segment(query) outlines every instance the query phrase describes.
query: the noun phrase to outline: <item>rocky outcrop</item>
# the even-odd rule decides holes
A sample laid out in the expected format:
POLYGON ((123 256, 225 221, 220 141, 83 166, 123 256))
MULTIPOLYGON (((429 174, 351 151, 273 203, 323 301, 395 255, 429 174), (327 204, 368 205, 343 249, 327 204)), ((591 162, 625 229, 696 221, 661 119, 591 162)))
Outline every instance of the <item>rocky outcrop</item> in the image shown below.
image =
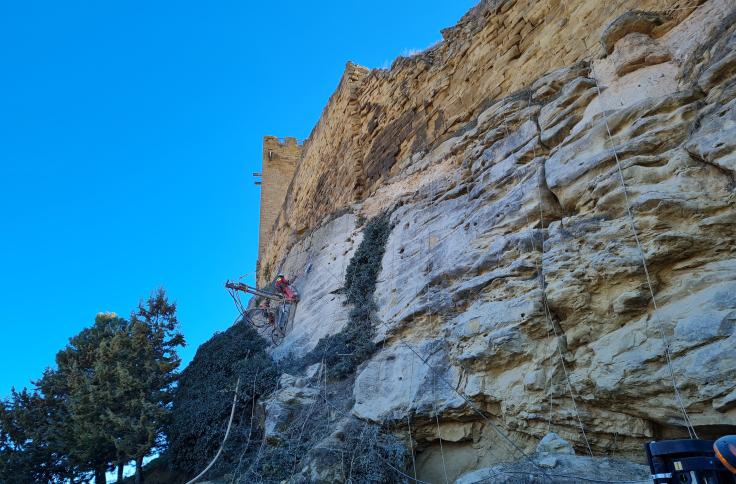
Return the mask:
MULTIPOLYGON (((586 0, 482 0, 454 26, 442 31, 442 41, 420 53, 397 59, 390 68, 369 70, 349 62, 339 84, 304 146, 302 157, 282 210, 274 225, 271 239, 260 260, 262 284, 269 279, 289 248, 309 231, 320 225, 326 216, 355 202, 363 202, 398 174, 407 172, 415 156, 424 155, 471 126, 483 110, 494 101, 529 87, 529 83, 551 71, 602 56, 627 34, 642 34, 653 39, 626 63, 629 69, 664 59, 661 49, 669 49, 669 57, 678 61, 679 54, 664 39, 698 4, 690 0, 641 0, 636 2, 637 14, 631 18, 631 2, 610 2, 603 7, 597 2, 586 0), (600 34, 612 23, 604 45, 600 43, 600 34), (623 14, 626 21, 615 22, 623 14)), ((613 54, 617 58, 629 50, 624 48, 613 54)), ((719 4, 727 11, 727 0, 720 0, 719 4)), ((709 36, 707 29, 695 35, 709 36)))
MULTIPOLYGON (((642 468, 605 459, 612 456, 642 461, 641 443, 656 438, 684 435, 681 413, 665 356, 666 348, 690 419, 701 436, 736 430, 736 5, 725 0, 708 0, 696 8, 685 8, 679 2, 656 2, 658 12, 626 14, 612 7, 588 16, 587 27, 603 31, 601 55, 586 58, 576 44, 562 60, 538 64, 533 70, 522 52, 544 30, 555 24, 560 36, 569 35, 559 15, 544 16, 546 1, 518 12, 522 2, 484 2, 448 34, 442 45, 416 58, 397 61, 390 71, 370 72, 354 92, 360 139, 337 137, 330 142, 350 144, 360 163, 381 176, 365 181, 360 195, 333 201, 347 211, 310 232, 303 228, 318 218, 318 212, 298 212, 320 197, 309 181, 294 178, 292 210, 299 199, 307 204, 294 212, 303 218, 290 244, 272 249, 271 256, 296 279, 303 301, 282 347, 272 350, 277 358, 312 350, 322 336, 339 331, 347 322, 347 309, 338 293, 360 232, 358 219, 390 210, 391 229, 375 294, 377 352, 359 368, 354 384, 351 415, 402 436, 414 451, 417 477, 433 482, 462 477, 461 483, 492 474, 529 473, 529 483, 541 478, 533 470, 549 464, 550 475, 647 476, 642 468), (514 23, 508 11, 522 19, 516 33, 495 50, 495 74, 474 72, 485 52, 479 46, 514 23), (534 448, 551 431, 593 458, 534 448), (526 464, 497 467, 522 453, 535 454, 532 472, 526 464), (402 115, 366 101, 373 95, 403 108, 402 115), (385 132, 403 141, 391 150, 385 132), (503 71, 503 84, 488 81, 503 71)), ((300 170, 322 170, 309 151, 326 141, 315 136, 307 146, 300 170)), ((283 219, 280 230, 297 226, 283 219)))
POLYGON ((598 482, 650 482, 650 474, 648 466, 638 465, 626 460, 606 458, 593 458, 581 456, 563 455, 532 456, 530 461, 509 465, 498 465, 482 469, 466 474, 455 480, 455 484, 471 484, 483 482, 489 482, 503 484, 576 484, 587 481, 579 478, 594 479, 598 482))

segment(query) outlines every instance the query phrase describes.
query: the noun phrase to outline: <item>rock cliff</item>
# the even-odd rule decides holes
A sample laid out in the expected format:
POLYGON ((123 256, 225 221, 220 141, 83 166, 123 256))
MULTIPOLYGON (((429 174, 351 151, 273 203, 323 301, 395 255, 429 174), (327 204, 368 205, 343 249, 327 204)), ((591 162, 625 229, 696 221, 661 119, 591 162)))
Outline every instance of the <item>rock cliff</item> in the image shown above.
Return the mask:
MULTIPOLYGON (((357 369, 343 422, 352 419, 373 423, 408 442, 418 478, 434 482, 457 479, 469 483, 488 477, 482 470, 531 452, 550 430, 571 443, 577 453, 642 461, 642 443, 656 438, 688 435, 674 385, 695 431, 703 438, 736 429, 736 21, 736 3, 730 0, 613 2, 483 1, 443 35, 445 40, 421 54, 396 60, 390 69, 369 71, 351 64, 306 144, 286 200, 260 264, 259 280, 266 281, 277 268, 295 278, 302 300, 284 342, 271 350, 276 359, 307 354, 324 337, 339 332, 350 320, 341 290, 349 261, 362 240, 362 220, 388 211, 392 225, 375 290, 375 353, 357 369)), ((315 470, 315 461, 305 467, 311 479, 340 480, 341 476, 315 470)), ((565 456, 551 465, 572 470, 565 456)), ((641 468, 625 475, 641 476, 641 468)))

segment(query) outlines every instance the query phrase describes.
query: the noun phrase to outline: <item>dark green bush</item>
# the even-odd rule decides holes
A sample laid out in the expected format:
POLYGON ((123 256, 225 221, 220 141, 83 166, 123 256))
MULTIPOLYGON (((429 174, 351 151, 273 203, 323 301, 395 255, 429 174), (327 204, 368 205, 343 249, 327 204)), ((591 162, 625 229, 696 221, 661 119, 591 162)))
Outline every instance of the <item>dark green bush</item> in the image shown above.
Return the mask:
POLYGON ((377 308, 373 297, 378 276, 381 270, 385 246, 391 230, 390 216, 387 212, 367 221, 363 234, 363 239, 347 267, 343 292, 346 296, 346 304, 352 306, 349 315, 349 322, 341 332, 321 339, 313 350, 302 358, 301 365, 307 366, 324 360, 328 367, 328 373, 331 378, 343 378, 351 375, 361 363, 370 357, 375 350, 375 346, 372 340, 375 334, 373 314, 377 308))
POLYGON ((167 431, 169 445, 166 458, 172 468, 192 477, 204 468, 216 453, 222 441, 231 409, 234 386, 239 376, 241 381, 236 418, 223 454, 210 475, 221 475, 236 466, 250 435, 251 442, 257 442, 259 429, 250 427, 251 410, 257 398, 270 392, 276 385, 278 373, 273 361, 265 351, 266 343, 249 324, 240 321, 224 332, 216 334, 199 348, 193 360, 182 373, 173 401, 172 419, 167 431))

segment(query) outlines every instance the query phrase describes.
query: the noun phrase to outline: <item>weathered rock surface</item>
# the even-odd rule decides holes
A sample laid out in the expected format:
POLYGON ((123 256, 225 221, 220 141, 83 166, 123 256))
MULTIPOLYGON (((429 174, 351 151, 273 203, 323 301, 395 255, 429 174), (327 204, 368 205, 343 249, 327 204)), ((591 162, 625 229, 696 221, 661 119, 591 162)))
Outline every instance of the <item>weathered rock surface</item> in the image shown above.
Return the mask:
MULTIPOLYGON (((644 467, 604 459, 613 456, 642 461, 641 444, 650 439, 683 435, 683 420, 666 362, 665 349, 671 351, 673 372, 688 413, 701 437, 736 430, 736 196, 736 4, 722 0, 710 0, 690 9, 677 2, 638 2, 659 12, 616 19, 622 12, 612 7, 593 14, 584 9, 597 2, 569 2, 590 16, 587 27, 610 25, 602 40, 607 54, 582 63, 582 52, 564 58, 566 65, 547 62, 544 70, 520 69, 500 88, 477 70, 488 53, 480 45, 516 23, 507 16, 524 2, 484 2, 447 35, 449 40, 418 58, 398 60, 390 71, 371 72, 353 93, 347 114, 361 140, 342 135, 332 140, 358 169, 340 188, 361 186, 360 194, 323 203, 313 182, 296 177, 290 208, 305 220, 282 222, 281 233, 326 215, 314 207, 350 208, 351 213, 332 219, 313 232, 291 231, 292 243, 272 248, 269 256, 296 279, 302 296, 291 333, 273 355, 304 354, 324 335, 338 332, 348 320, 338 289, 361 232, 355 218, 390 210, 392 225, 376 290, 376 354, 359 368, 353 391, 352 415, 412 438, 418 478, 435 483, 464 476, 457 482, 473 482, 493 476, 493 482, 575 482, 569 475, 602 478, 647 478, 644 467), (536 465, 497 465, 520 457, 517 447, 530 454, 550 430, 570 443, 579 456, 545 450, 535 454, 536 465), (543 481, 538 466, 561 479, 543 481), (595 458, 589 458, 581 423, 595 458), (364 178, 364 167, 378 177, 364 178)), ((545 2, 537 2, 508 41, 493 49, 496 65, 519 67, 535 34, 560 23, 558 15, 544 20, 545 2)), ((325 142, 333 118, 323 119, 299 169, 326 173, 333 159, 325 142)))
POLYGON ((647 67, 675 70, 694 43, 711 40, 722 19, 732 9, 731 0, 711 0, 695 11, 697 3, 683 0, 639 0, 635 2, 610 2, 603 7, 599 2, 587 0, 482 0, 454 26, 442 31, 443 40, 417 55, 398 58, 389 69, 370 70, 348 63, 338 86, 305 144, 302 157, 282 211, 274 225, 273 236, 260 261, 261 269, 270 268, 271 274, 259 274, 262 283, 269 279, 291 245, 321 223, 325 216, 355 202, 362 202, 391 179, 409 169, 406 162, 416 155, 427 153, 467 128, 492 101, 529 88, 529 84, 549 72, 602 56, 622 37, 631 33, 647 34, 669 51, 673 61, 647 67), (707 8, 712 8, 704 18, 713 21, 678 37, 677 27, 686 16, 689 20, 707 8), (636 8, 635 19, 618 21, 604 48, 600 42, 601 34, 607 26, 622 16, 632 16, 631 9, 636 8), (675 36, 679 42, 667 42, 675 36))
POLYGON ((584 481, 577 477, 614 482, 625 480, 644 483, 649 481, 650 472, 648 466, 638 465, 625 460, 604 458, 594 458, 561 454, 562 455, 533 455, 531 462, 526 462, 510 465, 498 465, 482 469, 466 474, 455 480, 455 484, 496 483, 505 484, 577 484, 584 481))
POLYGON ((571 444, 563 439, 553 432, 550 432, 540 441, 535 451, 540 454, 562 454, 575 455, 575 452, 571 444))
POLYGON ((343 284, 347 264, 362 238, 362 234, 356 227, 356 216, 348 213, 336 217, 322 226, 296 244, 292 249, 289 257, 281 266, 281 271, 289 276, 300 295, 301 301, 296 307, 293 320, 282 343, 272 349, 272 356, 280 359, 290 354, 301 355, 313 349, 319 339, 327 335, 339 332, 348 321, 348 315, 344 305, 345 298, 339 291, 343 284))
POLYGON ((320 392, 318 385, 309 385, 310 382, 288 374, 283 374, 279 382, 279 389, 272 393, 263 405, 265 414, 264 431, 264 437, 268 442, 277 443, 283 438, 285 433, 292 429, 294 422, 306 407, 315 406, 320 392))

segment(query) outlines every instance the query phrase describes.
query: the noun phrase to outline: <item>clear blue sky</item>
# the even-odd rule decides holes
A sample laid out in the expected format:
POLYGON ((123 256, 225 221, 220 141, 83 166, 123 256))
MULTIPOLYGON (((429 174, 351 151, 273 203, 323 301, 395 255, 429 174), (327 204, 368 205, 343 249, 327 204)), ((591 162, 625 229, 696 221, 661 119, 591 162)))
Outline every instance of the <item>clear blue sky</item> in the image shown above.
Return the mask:
POLYGON ((233 322, 236 312, 222 285, 226 279, 255 271, 259 194, 250 174, 259 170, 262 135, 307 137, 349 59, 367 67, 386 67, 400 53, 425 47, 440 39, 439 30, 455 23, 476 0, 283 1, 46 1, 1 2, 0 7, 0 318, 0 397, 38 377, 71 336, 92 322, 98 311, 113 311, 125 315, 154 288, 163 285, 179 305, 179 317, 188 343, 182 357, 189 362, 198 345, 233 322))

